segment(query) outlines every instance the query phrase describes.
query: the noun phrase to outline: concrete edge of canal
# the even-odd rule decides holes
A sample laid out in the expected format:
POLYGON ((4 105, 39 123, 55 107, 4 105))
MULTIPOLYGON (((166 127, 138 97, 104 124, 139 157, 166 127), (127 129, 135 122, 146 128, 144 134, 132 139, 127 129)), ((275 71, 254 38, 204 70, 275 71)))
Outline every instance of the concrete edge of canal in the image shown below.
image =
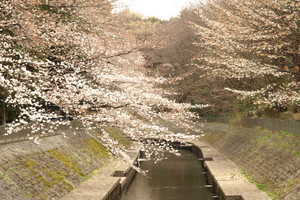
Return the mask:
MULTIPOLYGON (((91 178, 85 182, 84 182, 60 200, 93 200, 97 199, 106 200, 114 200, 119 198, 123 190, 127 189, 131 183, 137 171, 133 169, 131 165, 117 158, 115 158, 110 162, 105 165, 100 171, 91 178)), ((140 152, 140 148, 135 147, 128 150, 126 154, 130 156, 131 163, 135 165, 140 152)))
POLYGON ((237 166, 229 159, 204 142, 198 140, 196 141, 188 141, 192 146, 192 150, 200 153, 203 160, 204 167, 206 168, 208 181, 210 185, 211 184, 215 186, 216 191, 219 195, 219 200, 271 200, 271 198, 264 192, 258 189, 254 184, 249 182, 245 177, 237 166))

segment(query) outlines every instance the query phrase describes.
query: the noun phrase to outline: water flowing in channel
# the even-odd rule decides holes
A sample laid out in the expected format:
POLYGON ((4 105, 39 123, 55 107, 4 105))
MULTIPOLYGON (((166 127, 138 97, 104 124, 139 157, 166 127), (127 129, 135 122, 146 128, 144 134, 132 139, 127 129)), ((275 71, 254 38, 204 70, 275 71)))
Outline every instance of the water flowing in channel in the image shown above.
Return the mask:
POLYGON ((173 154, 167 153, 164 155, 168 158, 155 164, 152 160, 150 161, 141 162, 141 168, 149 171, 146 176, 137 174, 129 189, 122 195, 121 200, 192 200, 209 200, 214 199, 209 187, 206 185, 206 181, 202 166, 196 155, 187 150, 179 150, 180 156, 176 156, 173 154))

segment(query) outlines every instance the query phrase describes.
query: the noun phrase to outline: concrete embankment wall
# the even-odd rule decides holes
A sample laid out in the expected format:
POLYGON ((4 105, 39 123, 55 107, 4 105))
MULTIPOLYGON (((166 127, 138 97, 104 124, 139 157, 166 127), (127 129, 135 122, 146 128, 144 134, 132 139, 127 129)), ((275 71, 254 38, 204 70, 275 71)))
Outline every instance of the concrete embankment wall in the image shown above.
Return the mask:
POLYGON ((130 163, 125 162, 116 157, 117 158, 113 159, 108 163, 96 174, 90 179, 84 182, 78 187, 66 195, 60 200, 79 200, 88 199, 92 200, 96 199, 107 200, 115 200, 121 198, 122 191, 126 191, 133 179, 136 173, 132 166, 132 163, 134 166, 139 155, 139 146, 134 145, 129 149, 127 149, 127 153, 130 158, 130 163))
POLYGON ((197 140, 189 142, 194 146, 190 147, 192 151, 199 155, 202 159, 208 181, 208 184, 213 186, 215 197, 220 200, 272 200, 265 192, 261 191, 253 184, 246 180, 245 176, 241 172, 239 168, 230 160, 210 146, 204 142, 200 140, 197 140))
POLYGON ((296 200, 300 199, 300 137, 294 134, 283 132, 275 132, 260 128, 248 128, 240 127, 219 123, 207 123, 203 129, 206 136, 201 138, 206 142, 233 161, 246 175, 250 181, 254 182, 260 190, 266 190, 273 199, 277 199, 296 200))
POLYGON ((35 144, 31 141, 25 141, 17 143, 13 143, 5 144, 0 146, 0 197, 4 200, 24 200, 28 199, 32 200, 37 199, 58 199, 75 188, 82 182, 88 179, 93 175, 100 170, 102 166, 109 162, 109 152, 98 142, 94 139, 83 133, 77 133, 77 136, 70 135, 67 139, 60 135, 52 137, 43 138, 39 145, 35 144))

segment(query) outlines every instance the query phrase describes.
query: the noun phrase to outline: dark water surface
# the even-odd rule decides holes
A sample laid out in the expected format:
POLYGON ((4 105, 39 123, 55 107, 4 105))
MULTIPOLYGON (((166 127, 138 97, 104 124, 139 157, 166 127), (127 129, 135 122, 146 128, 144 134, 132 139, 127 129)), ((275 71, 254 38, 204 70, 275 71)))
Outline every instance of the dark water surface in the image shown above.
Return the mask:
POLYGON ((167 153, 168 159, 159 162, 155 164, 151 161, 141 162, 141 169, 148 170, 147 177, 139 174, 137 174, 127 192, 122 195, 121 200, 212 200, 212 195, 209 189, 204 186, 206 185, 205 176, 202 174, 203 170, 202 165, 195 155, 191 152, 186 150, 178 150, 182 155, 178 157, 173 154, 167 153))

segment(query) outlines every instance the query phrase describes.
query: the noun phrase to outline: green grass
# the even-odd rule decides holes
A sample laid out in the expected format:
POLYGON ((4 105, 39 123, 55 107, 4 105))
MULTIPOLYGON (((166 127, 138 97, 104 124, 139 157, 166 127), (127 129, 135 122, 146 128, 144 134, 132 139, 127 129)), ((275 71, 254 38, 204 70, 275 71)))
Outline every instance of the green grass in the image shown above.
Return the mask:
POLYGON ((257 188, 262 191, 266 191, 267 190, 265 185, 263 184, 256 184, 257 188))
POLYGON ((270 197, 274 200, 279 200, 279 198, 273 193, 268 192, 268 190, 266 186, 266 185, 259 183, 255 182, 253 179, 247 172, 243 171, 242 172, 242 173, 250 183, 255 184, 258 189, 262 191, 267 193, 269 197, 270 197))
POLYGON ((255 140, 256 143, 260 145, 268 147, 268 148, 279 149, 283 152, 285 151, 287 153, 292 156, 295 156, 300 157, 300 154, 299 149, 297 143, 294 142, 299 140, 298 139, 298 135, 294 133, 290 132, 282 131, 277 132, 273 131, 270 131, 266 129, 258 129, 258 136, 255 140))
POLYGON ((268 140, 268 139, 272 137, 271 135, 267 135, 263 137, 258 140, 259 145, 260 144, 263 143, 268 140))
MULTIPOLYGON (((245 173, 248 181, 256 185, 257 188, 267 193, 271 198, 275 200, 293 190, 299 184, 300 180, 298 177, 292 176, 294 179, 288 183, 288 180, 283 180, 284 185, 281 185, 277 182, 270 180, 269 175, 272 175, 272 169, 278 175, 281 165, 285 160, 286 157, 289 162, 295 160, 295 161, 300 157, 299 144, 299 136, 293 133, 284 131, 275 132, 260 127, 254 128, 247 128, 231 126, 231 128, 227 130, 227 126, 217 123, 206 129, 208 133, 202 139, 206 142, 215 147, 227 151, 229 151, 224 153, 236 162, 243 169, 252 173, 249 175, 245 173), (240 157, 237 158, 235 154, 230 154, 233 150, 230 148, 233 142, 238 142, 237 146, 242 148, 238 154, 246 157, 246 163, 240 157), (257 171, 250 170, 252 166, 259 170, 260 163, 268 163, 268 166, 263 166, 269 170, 266 175, 262 174, 257 171), (246 145, 245 151, 242 147, 246 145), (270 160, 265 160, 267 156, 270 160), (243 165, 239 162, 244 162, 243 165)), ((290 165, 289 169, 293 170, 290 165)))
POLYGON ((278 133, 282 135, 286 135, 287 137, 287 135, 292 136, 297 136, 297 134, 292 132, 288 132, 282 130, 278 132, 278 133))

